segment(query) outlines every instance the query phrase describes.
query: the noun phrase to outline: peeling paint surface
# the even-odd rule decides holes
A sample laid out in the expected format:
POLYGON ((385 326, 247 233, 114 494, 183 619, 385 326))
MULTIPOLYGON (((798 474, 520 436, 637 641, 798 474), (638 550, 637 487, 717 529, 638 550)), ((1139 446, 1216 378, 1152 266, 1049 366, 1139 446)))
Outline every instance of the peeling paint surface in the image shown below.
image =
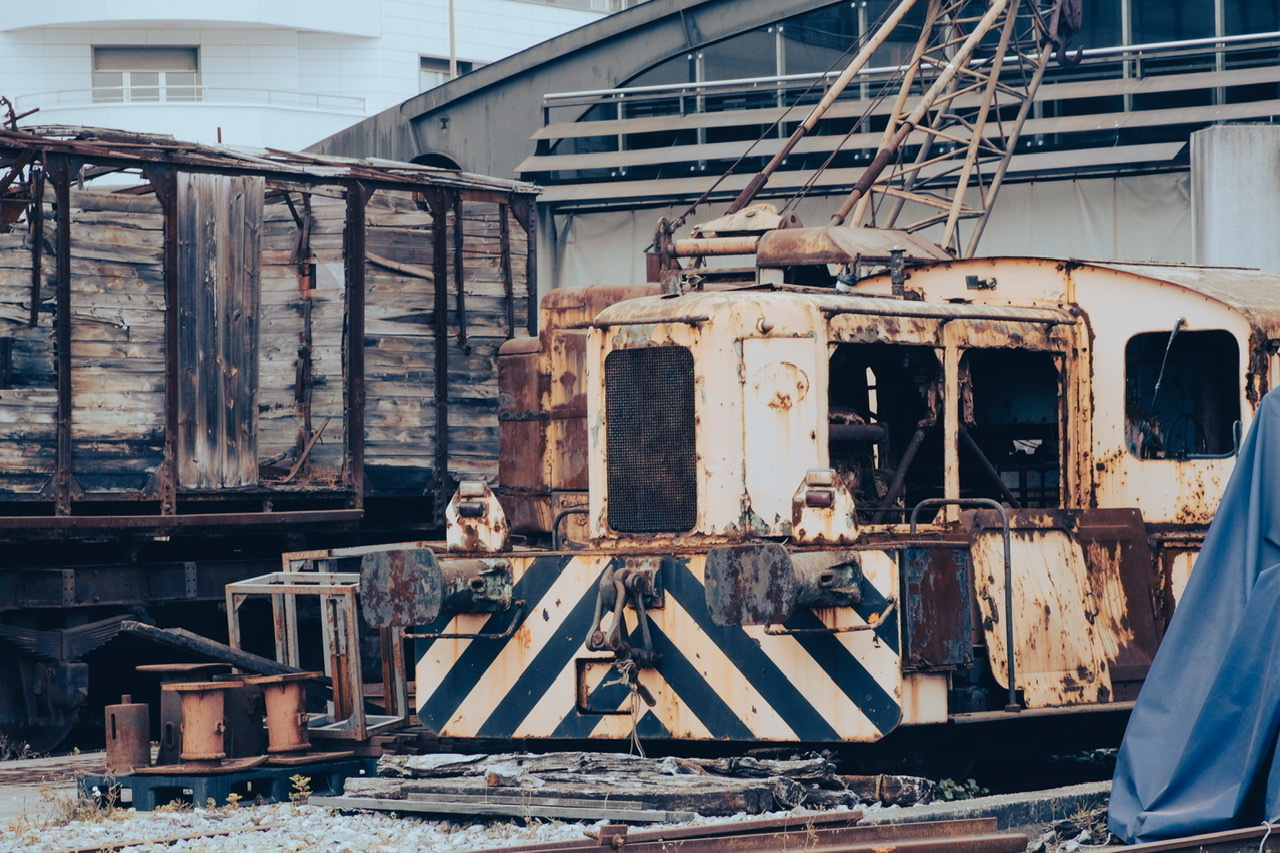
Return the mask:
MULTIPOLYGON (((1117 627, 1108 620, 1112 614, 1100 606, 1090 587, 1082 548, 1062 531, 1046 530, 1031 536, 1017 535, 1012 542, 1016 680, 1029 708, 1109 701, 1112 691, 1106 635, 1117 627)), ((978 537, 973 549, 976 593, 995 679, 1008 686, 1008 670, 1005 640, 1004 555, 999 532, 985 532, 978 537)))

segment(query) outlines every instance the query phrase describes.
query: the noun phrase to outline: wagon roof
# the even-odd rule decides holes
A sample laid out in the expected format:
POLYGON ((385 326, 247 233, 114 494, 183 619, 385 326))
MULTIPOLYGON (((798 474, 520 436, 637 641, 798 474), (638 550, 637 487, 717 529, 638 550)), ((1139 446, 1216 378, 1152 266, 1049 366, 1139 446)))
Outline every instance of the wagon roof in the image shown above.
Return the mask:
POLYGON ((318 183, 337 183, 356 180, 383 185, 434 187, 535 196, 541 190, 532 184, 422 165, 371 158, 361 159, 306 154, 281 150, 217 146, 177 140, 166 135, 77 126, 34 126, 17 129, 0 128, 0 169, 21 169, 32 159, 43 159, 46 154, 67 155, 110 170, 166 165, 185 170, 240 174, 253 174, 318 183))

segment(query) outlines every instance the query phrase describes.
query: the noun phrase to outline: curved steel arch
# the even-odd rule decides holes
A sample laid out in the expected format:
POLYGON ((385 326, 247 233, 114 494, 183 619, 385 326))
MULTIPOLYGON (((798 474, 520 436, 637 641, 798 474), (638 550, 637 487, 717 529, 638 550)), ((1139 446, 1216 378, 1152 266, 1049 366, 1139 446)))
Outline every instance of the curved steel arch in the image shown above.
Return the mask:
POLYGON ((440 87, 434 88, 315 144, 311 150, 319 153, 409 161, 428 155, 446 157, 471 172, 508 177, 532 149, 531 135, 542 126, 542 97, 549 92, 614 88, 666 58, 812 10, 835 4, 830 0, 650 0, 471 72, 440 87))

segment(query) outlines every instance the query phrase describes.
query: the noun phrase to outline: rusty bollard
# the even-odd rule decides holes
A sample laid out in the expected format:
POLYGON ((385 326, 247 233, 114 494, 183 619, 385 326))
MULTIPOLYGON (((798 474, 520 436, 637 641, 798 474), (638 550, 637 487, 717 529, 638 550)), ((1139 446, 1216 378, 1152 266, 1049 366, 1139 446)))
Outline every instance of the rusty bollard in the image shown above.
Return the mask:
MULTIPOLYGON (((177 692, 161 690, 160 696, 158 725, 159 745, 155 761, 157 765, 179 764, 182 749, 180 728, 182 720, 181 697, 177 692)), ((145 664, 135 667, 137 672, 160 676, 161 684, 189 682, 203 678, 214 680, 215 673, 222 673, 229 669, 229 665, 221 663, 168 663, 164 664, 145 664)))
POLYGON ((226 756, 224 712, 226 690, 233 685, 225 682, 163 683, 162 691, 174 691, 181 697, 182 719, 181 729, 182 741, 180 757, 182 761, 218 762, 226 756))
POLYGON ((124 694, 119 704, 105 706, 106 745, 106 771, 108 776, 120 776, 130 774, 135 768, 149 766, 151 758, 149 735, 149 707, 144 703, 132 703, 132 695, 124 694))
POLYGON ((260 676, 245 676, 245 684, 259 685, 262 689, 266 710, 268 753, 274 754, 304 751, 310 747, 308 724, 309 718, 305 708, 305 681, 322 676, 322 672, 299 672, 260 676))

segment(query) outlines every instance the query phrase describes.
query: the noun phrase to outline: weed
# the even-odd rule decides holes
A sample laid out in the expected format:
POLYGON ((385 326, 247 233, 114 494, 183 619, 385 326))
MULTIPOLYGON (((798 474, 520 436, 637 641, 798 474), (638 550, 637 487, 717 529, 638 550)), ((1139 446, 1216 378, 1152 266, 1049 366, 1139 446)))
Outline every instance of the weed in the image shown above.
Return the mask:
POLYGON ((32 750, 28 742, 20 740, 12 739, 0 733, 0 761, 22 760, 39 757, 39 754, 32 750))
POLYGON ((75 822, 101 822, 121 818, 128 811, 119 803, 119 789, 115 786, 85 788, 82 783, 73 795, 61 794, 48 786, 43 786, 39 789, 40 803, 34 814, 26 813, 10 822, 8 829, 11 833, 32 830, 45 830, 62 826, 75 822))
POLYGON ((312 790, 310 786, 311 778, 300 774, 294 774, 290 779, 292 786, 292 790, 289 796, 290 801, 294 806, 305 805, 310 797, 312 790))

